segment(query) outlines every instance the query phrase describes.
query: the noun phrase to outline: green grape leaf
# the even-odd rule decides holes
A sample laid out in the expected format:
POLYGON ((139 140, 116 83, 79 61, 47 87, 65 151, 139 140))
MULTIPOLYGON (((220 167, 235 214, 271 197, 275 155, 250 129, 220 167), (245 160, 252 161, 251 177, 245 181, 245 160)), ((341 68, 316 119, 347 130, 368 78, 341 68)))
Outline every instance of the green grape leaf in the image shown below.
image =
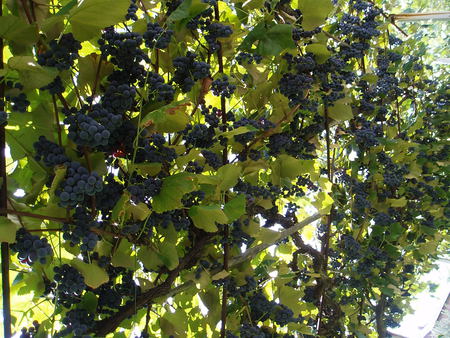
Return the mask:
POLYGON ((331 52, 330 52, 325 44, 314 43, 306 46, 306 51, 315 55, 315 60, 320 64, 324 63, 331 56, 331 52))
POLYGON ((246 199, 244 194, 242 194, 237 196, 232 199, 227 203, 225 205, 223 210, 227 217, 230 223, 231 222, 236 220, 240 217, 245 214, 246 210, 246 199))
POLYGON ((331 0, 298 0, 297 8, 301 10, 303 16, 302 27, 306 30, 312 30, 317 27, 325 23, 325 20, 332 10, 333 6, 331 0))
POLYGON ((56 14, 58 16, 65 15, 69 13, 71 9, 75 7, 77 4, 77 0, 71 0, 59 10, 56 14))
POLYGON ((181 200, 184 194, 191 192, 195 190, 197 185, 195 179, 195 175, 186 172, 184 173, 179 173, 168 177, 164 179, 162 187, 160 193, 153 198, 152 205, 154 211, 160 213, 183 207, 181 200))
POLYGON ((88 40, 100 34, 103 28, 117 24, 119 22, 124 20, 124 13, 126 13, 130 4, 129 0, 84 0, 79 6, 70 10, 69 19, 72 26, 73 34, 75 38, 81 41, 88 40))
POLYGON ((391 207, 405 207, 407 204, 407 199, 404 197, 397 199, 388 199, 387 201, 391 207))
POLYGON ((335 120, 339 122, 349 120, 353 118, 353 114, 351 106, 349 104, 345 104, 342 100, 339 100, 335 102, 333 106, 328 107, 328 116, 335 120))
POLYGON ((199 14, 208 8, 208 4, 207 4, 201 0, 185 0, 168 16, 168 22, 172 24, 173 23, 179 21, 177 25, 178 29, 182 28, 186 23, 199 14))
POLYGON ((15 242, 17 227, 18 226, 6 217, 4 216, 0 216, 0 242, 13 243, 15 242))
POLYGON ((164 265, 164 264, 160 257, 158 253, 156 253, 153 249, 146 247, 141 247, 138 252, 137 257, 143 263, 144 267, 145 267, 150 270, 155 270, 164 265))
POLYGON ((132 203, 127 204, 126 209, 125 207, 126 212, 131 214, 134 220, 143 221, 151 214, 151 211, 148 206, 144 203, 141 202, 137 204, 130 204, 132 203))
POLYGON ((8 66, 12 69, 17 70, 19 74, 20 82, 23 83, 25 90, 40 88, 48 84, 53 81, 58 74, 57 69, 49 67, 43 67, 38 64, 34 57, 30 56, 14 56, 8 59, 8 66))
POLYGON ((275 184, 279 184, 279 180, 285 178, 292 180, 298 176, 306 173, 310 173, 310 174, 315 172, 314 167, 314 161, 310 160, 305 160, 297 159, 293 157, 288 155, 282 154, 277 159, 272 165, 272 171, 273 169, 272 178, 272 182, 275 184))
POLYGON ((34 44, 38 40, 39 36, 37 27, 35 23, 31 24, 27 24, 24 20, 16 16, 8 14, 0 17, 0 38, 6 39, 22 45, 34 44))
POLYGON ((208 205, 206 206, 200 205, 189 208, 189 215, 193 221, 196 227, 208 232, 215 232, 219 230, 216 225, 216 221, 218 223, 224 224, 228 222, 228 219, 226 215, 222 210, 219 205, 208 205))
POLYGON ((98 266, 96 263, 91 264, 85 263, 79 259, 75 259, 70 262, 83 276, 86 284, 87 285, 94 289, 109 281, 109 277, 106 271, 98 266))
POLYGON ((253 43, 264 38, 265 33, 266 35, 268 23, 267 23, 263 21, 259 23, 246 35, 246 36, 240 45, 239 48, 240 49, 248 51, 252 50, 252 47, 253 43))
POLYGON ((239 165, 235 164, 226 164, 218 169, 217 172, 217 177, 219 178, 220 182, 218 186, 218 190, 225 191, 236 185, 241 172, 241 168, 239 165))
POLYGON ((187 313, 182 309, 178 309, 176 312, 172 313, 168 311, 159 319, 159 323, 161 328, 165 335, 171 335, 176 337, 180 337, 185 336, 188 329, 188 324, 192 323, 188 319, 187 313))
POLYGON ((56 200, 55 192, 58 188, 60 184, 64 179, 66 174, 67 168, 62 166, 58 167, 55 167, 54 170, 55 175, 52 182, 49 192, 50 197, 50 201, 48 202, 52 203, 56 200))
POLYGON ((141 121, 141 126, 155 128, 159 132, 175 132, 183 130, 186 126, 190 119, 189 115, 186 113, 186 109, 190 104, 188 99, 183 99, 185 100, 175 102, 158 109, 147 114, 141 121))
POLYGON ((94 312, 96 311, 98 302, 97 297, 93 292, 89 291, 83 295, 83 296, 79 305, 79 307, 86 310, 90 312, 94 312))
POLYGON ((113 69, 113 64, 105 60, 102 60, 100 65, 99 64, 101 56, 95 53, 90 54, 79 58, 78 61, 79 72, 77 80, 78 86, 77 86, 81 94, 84 95, 94 92, 98 92, 102 79, 112 73, 113 69), (100 67, 99 72, 97 78, 97 71, 98 67, 100 67), (94 85, 96 85, 96 89, 94 91, 94 85))
POLYGON ((292 38, 292 25, 288 24, 277 24, 266 31, 259 43, 257 49, 258 53, 264 56, 276 56, 280 54, 283 50, 296 47, 292 38))
POLYGON ((159 250, 158 257, 169 270, 173 270, 174 269, 178 266, 179 262, 179 261, 176 244, 172 242, 168 241, 164 241, 158 245, 159 250))
POLYGON ((112 218, 113 220, 117 220, 123 217, 126 213, 126 208, 127 202, 129 202, 131 198, 130 192, 126 191, 125 191, 117 202, 112 211, 112 218))
POLYGON ((136 260, 135 261, 135 256, 133 256, 132 245, 128 240, 122 239, 118 247, 115 251, 111 259, 111 264, 114 266, 119 267, 123 267, 132 269, 135 268, 136 260))

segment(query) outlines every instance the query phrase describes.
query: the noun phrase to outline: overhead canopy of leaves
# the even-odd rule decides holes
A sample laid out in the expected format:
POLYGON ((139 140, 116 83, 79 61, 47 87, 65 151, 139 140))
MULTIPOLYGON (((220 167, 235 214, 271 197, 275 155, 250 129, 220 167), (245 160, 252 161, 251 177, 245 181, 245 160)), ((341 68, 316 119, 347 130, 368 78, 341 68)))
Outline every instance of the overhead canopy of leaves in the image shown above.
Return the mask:
MULTIPOLYGON (((388 15, 403 8, 399 1, 330 0, 254 1, 169 0, 161 1, 102 0, 66 1, 8 1, 1 3, 0 34, 3 44, 0 74, 0 124, 6 134, 5 177, 7 206, 1 208, 0 241, 11 244, 10 269, 13 333, 38 321, 37 337, 55 336, 139 337, 301 337, 386 337, 388 328, 397 326, 408 312, 411 296, 424 289, 419 277, 432 269, 435 258, 448 253, 449 181, 448 69, 432 60, 445 46, 445 30, 434 24, 391 23, 388 15)), ((413 0, 410 5, 427 6, 435 1, 413 0)))

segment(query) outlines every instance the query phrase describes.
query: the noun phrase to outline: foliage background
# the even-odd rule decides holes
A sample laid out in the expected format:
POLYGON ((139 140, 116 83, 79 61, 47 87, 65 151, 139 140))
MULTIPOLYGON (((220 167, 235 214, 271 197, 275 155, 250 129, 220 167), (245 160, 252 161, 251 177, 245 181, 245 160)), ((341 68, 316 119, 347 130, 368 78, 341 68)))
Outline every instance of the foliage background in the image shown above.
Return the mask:
MULTIPOLYGON (((445 24, 430 26, 434 43, 419 25, 408 26, 409 39, 399 46, 387 44, 387 33, 405 38, 380 15, 380 35, 371 37, 362 57, 349 56, 345 68, 322 72, 318 65, 311 74, 313 84, 307 88, 296 88, 290 97, 280 87, 282 76, 295 73, 283 57, 285 51, 298 56, 309 52, 317 65, 324 64, 332 57, 342 57, 346 44, 360 41, 340 29, 339 21, 350 6, 342 0, 336 8, 328 1, 228 1, 219 1, 213 19, 234 28, 231 36, 219 38, 219 52, 210 48, 205 29, 186 29, 187 22, 212 5, 199 1, 184 1, 180 9, 168 14, 171 2, 143 1, 137 22, 124 20, 129 1, 85 1, 79 4, 75 1, 33 2, 32 9, 21 1, 3 3, 0 36, 5 39, 3 84, 9 97, 24 92, 31 104, 25 113, 16 112, 10 100, 6 104, 7 117, 6 136, 11 156, 7 162, 9 219, 2 218, 2 241, 14 242, 17 228, 23 227, 50 240, 54 257, 42 265, 13 257, 11 266, 13 321, 15 329, 40 321, 39 335, 53 334, 72 325, 60 324, 68 310, 59 301, 59 286, 47 287, 54 275, 53 267, 68 263, 82 274, 87 285, 81 293, 72 296, 70 309, 89 311, 98 323, 89 323, 87 332, 103 332, 124 328, 114 336, 127 336, 136 326, 152 335, 217 335, 225 312, 230 332, 237 334, 249 325, 270 335, 281 334, 374 336, 383 333, 386 323, 394 327, 408 308, 408 296, 424 288, 415 281, 432 267, 433 259, 447 250, 448 175, 448 109, 447 70, 436 64, 433 70, 423 66, 443 51, 445 24), (176 89, 173 102, 158 102, 148 79, 126 83, 137 88, 138 95, 121 115, 133 134, 128 147, 104 148, 77 144, 69 138, 62 111, 67 106, 79 108, 90 94, 102 103, 112 82, 107 76, 121 68, 110 59, 101 61, 98 41, 102 29, 113 24, 123 34, 127 29, 143 34, 149 21, 175 31, 168 48, 141 47, 151 58, 144 69, 158 73, 176 89), (106 195, 116 203, 99 211, 88 197, 81 204, 102 222, 89 230, 100 236, 94 250, 87 252, 71 246, 60 230, 62 223, 73 224, 73 208, 62 207, 57 191, 66 178, 66 167, 48 168, 36 155, 33 145, 41 135, 64 147, 68 157, 105 178, 109 171, 122 189, 106 195), (83 42, 79 59, 66 71, 39 65, 35 58, 49 47, 50 41, 70 32, 83 42), (200 60, 211 63, 211 73, 184 94, 180 83, 170 82, 174 75, 173 59, 185 54, 186 49, 197 51, 200 60), (250 275, 256 282, 254 288, 278 304, 271 316, 262 322, 253 316, 255 289, 237 296, 229 290, 228 307, 218 308, 224 293, 220 284, 234 282, 244 289, 250 275), (138 149, 150 144, 153 133, 162 134, 178 159, 136 161, 138 149), (307 225, 291 240, 276 242, 281 225, 288 227, 318 211, 321 220, 307 225), (218 97, 209 92, 211 81, 221 77, 225 72, 237 88, 231 98, 218 97), (221 118, 224 130, 208 124, 202 103, 233 113, 235 121, 221 118), (139 201, 128 187, 142 184, 144 178, 163 182, 161 189, 139 201), (106 295, 100 286, 108 282, 130 289, 118 292, 120 305, 110 308, 99 305, 106 295), (274 248, 249 256, 250 260, 223 270, 222 264, 242 255, 250 246, 275 244, 274 248), (208 125, 213 143, 188 142, 194 125, 208 125), (239 65, 236 59, 239 50, 263 55, 261 63, 239 65), (402 60, 391 61, 389 70, 380 68, 379 55, 389 52, 404 54, 402 60), (59 75, 65 88, 62 94, 52 94, 42 88, 59 75), (324 31, 293 41, 292 29, 310 30, 321 25, 324 31), (293 310, 287 324, 275 319, 281 303, 293 310), (164 228, 155 216, 180 209, 164 228), (287 135, 297 148, 276 145, 276 135, 287 135), (291 24, 288 9, 301 9, 303 19, 291 24), (223 158, 218 167, 207 160, 204 149, 223 158), (198 173, 186 172, 190 160, 204 168, 198 173), (400 183, 387 184, 386 174, 400 175, 400 183), (256 162, 245 155, 251 149, 261 152, 256 162), (206 318, 197 309, 200 299, 209 311, 206 318), (107 266, 99 265, 94 252, 107 258, 107 266), (12 88, 6 81, 23 83, 24 89, 12 88), (187 229, 175 228, 180 219, 190 224, 187 229), (383 79, 402 79, 383 88, 383 79), (169 289, 180 285, 187 286, 180 294, 169 289), (276 124, 264 129, 261 118, 276 124), (390 219, 377 225, 381 213, 390 219), (379 159, 384 152, 393 164, 379 159), (364 94, 373 90, 376 94, 368 99, 364 94), (155 297, 170 294, 171 300, 155 297), (232 238, 227 245, 220 238, 232 238), (139 231, 129 232, 136 223, 139 231), (152 307, 143 307, 149 299, 152 307), (133 317, 120 316, 127 311, 133 317), (185 259, 191 253, 196 259, 185 259), (159 294, 149 297, 154 289, 159 294)), ((388 14, 404 4, 377 2, 388 14)), ((413 2, 412 7, 440 8, 413 2)), ((106 198, 98 191, 96 201, 106 198)))

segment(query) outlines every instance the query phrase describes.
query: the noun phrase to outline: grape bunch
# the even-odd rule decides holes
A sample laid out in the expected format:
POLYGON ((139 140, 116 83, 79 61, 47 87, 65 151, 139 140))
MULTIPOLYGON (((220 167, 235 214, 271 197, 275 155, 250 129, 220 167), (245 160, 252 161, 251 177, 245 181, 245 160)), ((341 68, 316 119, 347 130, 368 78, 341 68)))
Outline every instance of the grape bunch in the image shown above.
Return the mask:
POLYGON ((252 64, 254 61, 257 65, 258 64, 262 61, 262 56, 258 54, 252 53, 243 52, 239 52, 236 56, 235 58, 236 62, 240 65, 247 64, 252 64))
POLYGON ((124 189, 124 185, 115 180, 113 174, 108 174, 104 180, 103 189, 95 194, 96 206, 101 211, 104 218, 108 218, 112 210, 120 198, 124 189))
POLYGON ((374 221, 375 225, 384 226, 388 226, 394 222, 394 220, 387 214, 382 212, 375 214, 374 221))
POLYGON ((90 337, 85 335, 92 329, 95 323, 93 314, 83 309, 75 309, 67 312, 65 316, 62 320, 62 322, 65 326, 65 328, 59 332, 58 331, 55 335, 56 338, 68 337, 71 333, 75 337, 90 337))
POLYGON ((177 231, 185 230, 189 227, 191 223, 190 218, 180 209, 169 211, 160 213, 153 212, 150 216, 146 224, 151 227, 161 227, 165 229, 172 223, 174 227, 177 231))
POLYGON ((310 88, 314 80, 309 76, 304 74, 285 73, 279 82, 279 89, 280 93, 287 97, 291 106, 301 103, 304 95, 304 91, 310 88))
POLYGON ((18 257, 21 262, 27 264, 32 265, 37 261, 41 263, 41 264, 45 264, 48 260, 53 255, 53 251, 51 246, 48 242, 47 237, 40 238, 32 234, 23 228, 20 228, 16 233, 16 241, 11 247, 12 250, 18 253, 18 257))
POLYGON ((356 142, 361 149, 368 149, 375 146, 379 144, 378 137, 382 136, 382 130, 380 126, 374 125, 367 121, 363 121, 359 129, 356 129, 354 132, 356 142))
POLYGON ((274 307, 273 311, 273 315, 272 315, 274 322, 281 326, 284 326, 291 322, 295 322, 296 321, 293 317, 293 311, 286 306, 282 304, 279 304, 274 307))
POLYGON ((79 56, 78 51, 82 48, 80 42, 75 39, 71 33, 67 33, 62 35, 59 41, 53 39, 49 44, 49 49, 46 51, 37 55, 37 62, 42 66, 56 67, 59 71, 66 70, 73 66, 74 62, 79 56))
POLYGON ((277 304, 273 301, 269 301, 261 292, 258 292, 249 298, 249 303, 251 310, 251 316, 252 320, 256 321, 260 321, 264 322, 265 320, 269 319, 271 313, 277 304))
POLYGON ((45 86, 41 87, 40 90, 48 90, 50 94, 54 95, 63 93, 65 90, 65 88, 59 75, 54 80, 45 86))
POLYGON ((143 61, 150 62, 149 57, 140 47, 143 42, 143 38, 140 34, 133 32, 117 33, 112 27, 107 29, 106 29, 98 43, 99 43, 103 58, 110 56, 109 61, 121 69, 121 71, 116 70, 107 78, 111 81, 118 81, 122 83, 133 83, 137 80, 145 80, 145 70, 141 62, 143 61))
POLYGON ((33 324, 33 326, 28 328, 25 327, 21 329, 21 333, 19 337, 20 338, 31 338, 36 337, 39 330, 40 325, 38 321, 34 320, 32 324, 33 324))
POLYGON ((38 161, 43 161, 47 167, 52 167, 64 164, 70 160, 65 154, 64 149, 58 145, 48 140, 47 140, 45 136, 40 136, 37 142, 36 141, 33 145, 36 152, 35 159, 38 161))
POLYGON ((241 338, 264 338, 268 337, 266 335, 259 327, 250 325, 251 324, 244 323, 240 328, 239 332, 241 338))
POLYGON ((212 53, 220 49, 222 47, 217 39, 220 38, 226 38, 232 35, 233 31, 231 27, 220 23, 214 22, 215 23, 210 23, 206 28, 206 32, 205 39, 207 42, 209 47, 209 51, 212 53))
POLYGON ((92 196, 96 193, 101 191, 103 186, 101 177, 95 172, 89 173, 89 171, 78 162, 68 162, 66 165, 67 169, 65 178, 57 190, 56 193, 60 200, 60 205, 64 207, 74 207, 78 204, 84 201, 86 195, 92 196))
POLYGON ((248 248, 254 242, 255 238, 251 236, 246 232, 242 229, 242 224, 248 226, 249 222, 248 220, 247 220, 243 222, 242 222, 238 220, 233 222, 231 226, 230 237, 232 245, 234 245, 238 247, 241 247, 244 243, 248 248))
POLYGON ((64 307, 69 308, 74 304, 78 303, 81 299, 80 300, 81 295, 86 288, 86 285, 84 281, 84 277, 74 268, 68 264, 64 264, 64 265, 54 268, 55 276, 54 274, 54 279, 57 284, 56 291, 56 296, 55 300, 63 305, 64 307))
POLYGON ((111 81, 102 97, 101 102, 101 106, 109 112, 116 114, 122 114, 128 111, 132 108, 134 102, 134 98, 136 94, 136 88, 125 83, 121 83, 117 81, 111 81))
POLYGON ((93 251, 96 245, 100 238, 97 234, 91 231, 90 229, 101 228, 101 223, 93 219, 91 214, 85 209, 81 207, 77 207, 72 217, 73 222, 69 223, 65 223, 62 228, 63 232, 63 238, 70 243, 71 246, 79 245, 80 250, 85 252, 88 251, 93 251))
POLYGON ((69 125, 68 130, 68 137, 74 142, 78 145, 90 147, 105 146, 109 143, 110 132, 102 125, 89 116, 84 114, 82 110, 75 114, 71 114, 64 119, 65 124, 69 125))
POLYGON ((214 136, 214 132, 213 128, 209 127, 204 124, 196 124, 192 127, 189 125, 186 131, 185 131, 186 135, 184 138, 186 145, 199 148, 208 148, 212 146, 214 142, 213 138, 214 136))
POLYGON ((210 70, 211 66, 204 62, 200 62, 194 61, 197 55, 191 52, 187 52, 186 56, 178 57, 174 58, 173 63, 175 70, 173 80, 176 83, 180 86, 183 93, 189 92, 192 88, 196 81, 210 76, 210 70))
POLYGON ((207 164, 215 170, 216 170, 223 165, 223 163, 221 157, 215 153, 211 151, 207 150, 202 150, 201 153, 204 158, 205 158, 206 164, 207 164))
POLYGON ((5 100, 10 101, 11 103, 11 110, 14 112, 19 112, 23 113, 27 112, 28 106, 30 105, 30 101, 27 98, 26 94, 25 93, 21 93, 16 96, 8 96, 10 95, 5 96, 5 100))
POLYGON ((361 255, 361 247, 359 243, 350 235, 343 235, 341 238, 340 246, 345 253, 347 258, 350 260, 360 259, 361 255))
POLYGON ((236 88, 236 86, 232 84, 229 83, 229 79, 226 75, 221 78, 219 78, 215 80, 211 83, 211 88, 215 96, 220 96, 228 98, 232 97, 231 96, 234 92, 236 88))
POLYGON ((209 124, 209 126, 214 128, 219 126, 220 120, 219 116, 221 115, 221 111, 217 108, 212 106, 205 107, 207 106, 202 106, 201 113, 205 118, 205 122, 209 124))
POLYGON ((302 39, 307 39, 311 38, 315 35, 321 32, 322 29, 319 27, 315 28, 314 30, 308 31, 301 28, 295 27, 294 27, 292 31, 292 38, 294 41, 298 41, 302 39))
POLYGON ((168 103, 173 100, 175 92, 174 88, 170 85, 165 83, 163 77, 156 73, 148 72, 147 78, 147 82, 150 88, 149 93, 149 98, 154 99, 157 101, 165 101, 163 102, 168 103))
POLYGON ((136 0, 131 0, 129 8, 127 10, 127 15, 126 13, 125 18, 126 20, 130 20, 137 21, 138 19, 136 12, 138 11, 138 7, 136 3, 138 1, 136 0))
MULTIPOLYGON (((120 130, 126 122, 123 117, 122 113, 117 113, 111 109, 104 108, 103 103, 98 104, 94 104, 90 109, 87 105, 83 105, 80 111, 87 112, 88 116, 96 121, 106 129, 110 132, 109 142, 107 147, 101 146, 98 148, 103 149, 108 148, 112 144, 111 139, 116 138, 116 134, 120 133, 120 130)), ((73 108, 71 114, 77 114, 76 108, 73 108)), ((104 103, 107 105, 110 103, 104 103)))
POLYGON ((162 181, 157 178, 149 177, 141 182, 128 186, 127 190, 130 192, 133 201, 137 203, 142 202, 149 203, 151 198, 155 196, 159 193, 162 186, 162 181))
POLYGON ((164 137, 160 134, 153 134, 149 139, 148 137, 147 142, 144 147, 144 155, 146 160, 150 162, 162 163, 165 162, 171 162, 176 159, 177 155, 174 148, 170 148, 165 146, 166 141, 164 137))
POLYGON ((147 29, 143 36, 145 41, 145 45, 150 48, 165 49, 169 46, 170 41, 173 34, 173 30, 164 29, 157 23, 151 23, 151 22, 147 24, 147 29))

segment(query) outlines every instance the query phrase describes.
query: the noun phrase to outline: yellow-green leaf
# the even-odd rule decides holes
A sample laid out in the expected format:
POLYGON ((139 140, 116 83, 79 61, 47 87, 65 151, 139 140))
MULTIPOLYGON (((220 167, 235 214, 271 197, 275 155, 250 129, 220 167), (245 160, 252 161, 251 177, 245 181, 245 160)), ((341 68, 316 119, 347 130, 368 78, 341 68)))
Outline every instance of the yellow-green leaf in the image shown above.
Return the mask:
POLYGON ((212 205, 204 206, 200 205, 191 207, 189 211, 189 215, 193 221, 196 227, 208 232, 214 232, 218 231, 216 224, 217 223, 223 224, 228 222, 228 218, 222 210, 219 205, 212 205))
POLYGON ((86 284, 94 289, 109 281, 109 277, 106 271, 98 266, 98 264, 91 264, 85 263, 78 259, 74 259, 71 263, 83 276, 86 284))
POLYGON ((0 216, 0 242, 14 243, 15 242, 17 227, 13 222, 6 217, 2 216, 0 216))

